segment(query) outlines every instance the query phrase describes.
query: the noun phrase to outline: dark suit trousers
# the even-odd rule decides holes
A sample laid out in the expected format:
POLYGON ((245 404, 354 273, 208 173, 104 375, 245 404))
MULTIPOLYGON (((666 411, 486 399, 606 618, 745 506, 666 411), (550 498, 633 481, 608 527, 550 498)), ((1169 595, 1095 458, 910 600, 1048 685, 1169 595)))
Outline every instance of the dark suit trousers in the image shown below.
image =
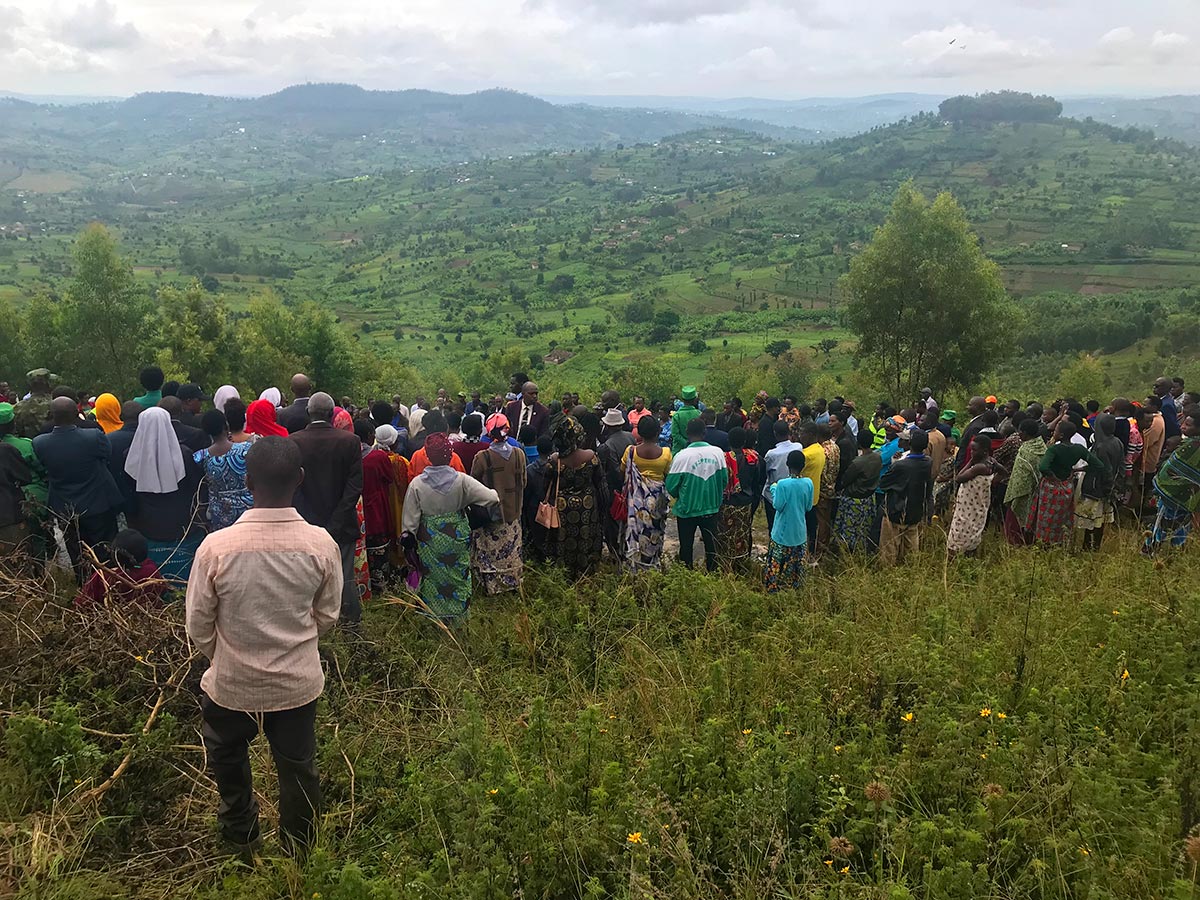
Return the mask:
POLYGON ((88 547, 102 564, 108 560, 108 546, 117 535, 117 511, 113 509, 100 513, 75 517, 64 521, 63 528, 65 545, 79 584, 84 584, 91 569, 91 559, 90 554, 85 557, 83 548, 88 547))
POLYGON ((339 543, 339 549, 341 557, 343 577, 343 585, 340 618, 347 624, 356 624, 361 621, 362 611, 362 605, 355 573, 355 562, 356 540, 352 540, 347 543, 339 543))
POLYGON ((226 709, 202 694, 201 705, 203 720, 202 737, 211 770, 219 792, 218 824, 223 838, 236 845, 249 845, 259 838, 258 805, 254 795, 248 748, 261 727, 269 742, 278 777, 280 830, 285 842, 308 847, 313 837, 315 816, 321 805, 321 794, 316 762, 315 716, 317 700, 290 710, 257 714, 226 709))

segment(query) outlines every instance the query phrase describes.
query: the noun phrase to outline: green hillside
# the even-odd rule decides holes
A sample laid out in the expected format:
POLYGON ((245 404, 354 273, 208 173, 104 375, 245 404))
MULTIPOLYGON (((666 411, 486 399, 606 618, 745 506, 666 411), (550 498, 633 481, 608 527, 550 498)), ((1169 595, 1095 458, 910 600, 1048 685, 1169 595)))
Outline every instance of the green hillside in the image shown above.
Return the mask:
MULTIPOLYGON (((311 183, 288 182, 227 197, 116 203, 88 192, 8 195, 28 220, 46 222, 29 239, 0 243, 1 290, 18 300, 42 283, 53 288, 65 273, 67 241, 84 222, 96 217, 115 225, 140 275, 151 286, 206 275, 236 306, 268 285, 289 301, 312 299, 334 309, 365 346, 419 366, 422 372, 462 387, 481 358, 505 349, 551 361, 545 377, 555 384, 591 384, 629 365, 642 366, 652 384, 710 378, 709 389, 737 387, 767 362, 765 343, 786 340, 831 381, 849 374, 852 339, 839 322, 837 279, 883 218, 898 184, 912 178, 927 194, 948 189, 960 200, 1014 295, 1025 299, 1052 292, 1091 296, 1148 296, 1166 314, 1178 308, 1178 289, 1200 284, 1200 152, 1139 132, 1065 120, 1044 124, 968 126, 923 117, 817 147, 784 143, 729 130, 693 132, 631 148, 547 153, 311 183)), ((1103 335, 1036 351, 1057 353, 1053 367, 1080 350, 1116 352, 1139 338, 1103 335)))

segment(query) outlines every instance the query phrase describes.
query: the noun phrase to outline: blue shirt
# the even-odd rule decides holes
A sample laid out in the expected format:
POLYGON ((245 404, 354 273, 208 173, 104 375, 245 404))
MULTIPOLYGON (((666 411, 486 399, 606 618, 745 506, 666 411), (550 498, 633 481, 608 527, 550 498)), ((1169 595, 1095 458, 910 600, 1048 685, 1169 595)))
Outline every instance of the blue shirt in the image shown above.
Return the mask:
POLYGON ((770 536, 773 543, 788 547, 803 546, 807 544, 806 513, 813 508, 814 485, 811 479, 804 477, 788 477, 770 486, 770 498, 775 511, 775 516, 770 536))
MULTIPOLYGON (((881 478, 888 473, 893 459, 899 452, 899 441, 898 437, 885 442, 880 449, 882 464, 880 476, 881 478)), ((880 495, 884 494, 883 489, 877 489, 876 493, 880 495)))
POLYGON ((1164 429, 1164 437, 1168 439, 1173 437, 1177 437, 1181 435, 1181 428, 1178 420, 1177 407, 1174 397, 1168 393, 1161 398, 1164 429))
POLYGON ((790 452, 794 450, 803 451, 804 446, 800 443, 787 440, 779 443, 765 455, 766 478, 763 489, 763 497, 771 503, 771 496, 770 487, 776 483, 789 477, 787 458, 790 452))

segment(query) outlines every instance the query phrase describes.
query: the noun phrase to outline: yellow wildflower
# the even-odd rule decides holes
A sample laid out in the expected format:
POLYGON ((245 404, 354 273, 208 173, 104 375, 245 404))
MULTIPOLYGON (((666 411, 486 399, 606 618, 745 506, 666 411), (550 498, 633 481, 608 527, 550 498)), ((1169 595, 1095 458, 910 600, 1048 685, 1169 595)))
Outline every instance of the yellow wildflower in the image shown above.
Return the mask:
POLYGON ((1111 611, 1113 616, 1118 616, 1120 615, 1120 611, 1115 609, 1111 611))
POLYGON ((135 660, 140 663, 145 661, 142 655, 135 655, 135 660))
POLYGON ((848 864, 847 866, 846 866, 839 870, 840 874, 848 874, 850 870, 850 868, 848 864))
POLYGON ((752 733, 752 729, 748 728, 742 730, 742 734, 745 735, 749 735, 752 733))
POLYGON ((611 714, 607 717, 611 720, 615 720, 617 717, 615 714, 611 714))
POLYGON ((828 860, 824 860, 824 864, 828 866, 832 867, 833 863, 833 859, 826 859, 828 860))
POLYGON ((987 760, 988 756, 986 752, 980 754, 980 759, 987 760))
POLYGON ((1131 677, 1127 668, 1122 671, 1121 679, 1123 682, 1128 680, 1131 677))
POLYGON ((834 745, 833 749, 835 753, 839 753, 843 751, 843 746, 841 745, 834 745))
POLYGON ((791 736, 795 733, 789 730, 785 730, 784 733, 785 736, 791 736))
POLYGON ((494 788, 488 790, 488 794, 490 795, 494 795, 498 794, 498 789, 494 788))
POLYGON ((1084 856, 1090 855, 1090 850, 1085 846, 1080 845, 1079 852, 1084 856))
POLYGON ((642 843, 642 834, 639 830, 638 832, 629 833, 627 838, 628 843, 634 844, 638 844, 642 843))
POLYGON ((1002 720, 1006 719, 1007 718, 1007 714, 1003 712, 1000 712, 996 713, 996 718, 1002 720))
POLYGON ((912 722, 914 719, 914 713, 910 711, 906 713, 901 717, 903 722, 912 722))
POLYGON ((991 707, 984 707, 980 709, 979 716, 985 718, 991 716, 992 712, 991 707))
POLYGON ((599 728, 599 733, 603 734, 607 734, 608 730, 604 728, 599 728))

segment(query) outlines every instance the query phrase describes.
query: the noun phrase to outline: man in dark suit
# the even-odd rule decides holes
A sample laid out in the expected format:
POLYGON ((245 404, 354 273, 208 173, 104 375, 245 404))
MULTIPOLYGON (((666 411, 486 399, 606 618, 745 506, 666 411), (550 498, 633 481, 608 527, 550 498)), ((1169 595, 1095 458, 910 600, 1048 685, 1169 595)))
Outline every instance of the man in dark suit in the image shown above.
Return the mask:
POLYGON ((180 386, 176 395, 182 404, 182 412, 180 416, 180 421, 190 427, 199 429, 201 422, 201 411, 203 403, 212 399, 205 396, 199 384, 187 383, 180 386))
POLYGON ((279 410, 277 417, 278 424, 286 428, 290 435, 305 429, 309 423, 308 407, 312 391, 312 385, 310 380, 305 374, 297 373, 291 380, 290 387, 294 400, 292 404, 279 410))
POLYGON ((212 443, 212 439, 201 429, 184 423, 181 418, 184 410, 182 402, 176 396, 166 396, 158 403, 159 407, 166 409, 170 415, 174 431, 179 442, 187 451, 196 452, 208 448, 212 443))
POLYGON ((326 529, 338 545, 341 556, 343 575, 341 619, 350 624, 357 624, 361 619, 361 603, 354 574, 354 552, 359 530, 356 508, 363 486, 362 451, 359 439, 355 434, 334 428, 331 423, 334 412, 334 400, 328 393, 318 392, 308 399, 307 414, 312 420, 304 429, 289 437, 300 447, 304 476, 295 498, 295 507, 309 523, 326 529))
POLYGON ((125 471, 125 465, 136 431, 138 419, 143 409, 139 401, 131 400, 124 403, 121 408, 122 427, 108 434, 110 446, 109 469, 124 498, 124 503, 121 510, 129 516, 137 512, 135 481, 125 471))
POLYGON ((51 401, 51 416, 55 427, 49 434, 39 435, 33 441, 34 452, 46 470, 49 494, 48 503, 50 510, 63 521, 66 546, 80 584, 84 582, 85 567, 80 544, 92 547, 102 561, 107 555, 106 545, 117 535, 117 512, 124 500, 108 467, 110 444, 102 429, 82 429, 77 426, 78 410, 74 399, 62 397, 51 401))
POLYGON ((701 418, 706 427, 704 441, 727 453, 731 451, 731 446, 729 442, 727 431, 716 426, 717 417, 715 411, 710 408, 701 412, 701 418))
POLYGON ((527 425, 532 426, 539 436, 548 430, 550 416, 549 409, 538 402, 539 390, 537 384, 532 382, 524 382, 520 396, 506 405, 505 414, 514 433, 519 433, 520 429, 527 425))

